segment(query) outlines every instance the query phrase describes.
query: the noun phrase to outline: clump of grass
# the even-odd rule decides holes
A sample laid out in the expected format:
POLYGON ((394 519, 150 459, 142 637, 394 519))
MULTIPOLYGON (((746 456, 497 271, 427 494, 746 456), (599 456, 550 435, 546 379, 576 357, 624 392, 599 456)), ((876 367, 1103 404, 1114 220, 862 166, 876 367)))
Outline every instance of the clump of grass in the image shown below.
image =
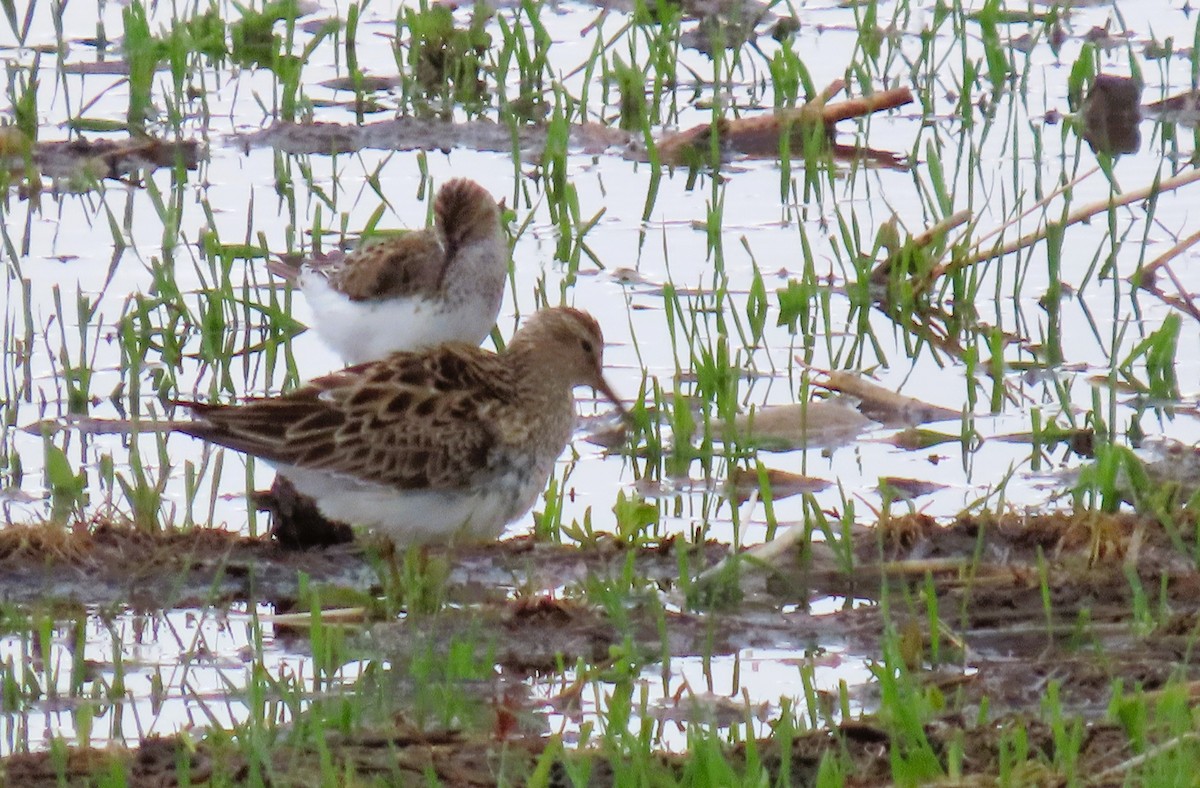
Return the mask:
MULTIPOLYGON (((397 20, 397 42, 402 41, 402 33, 407 32, 408 41, 404 65, 411 78, 424 94, 419 109, 443 117, 450 117, 456 105, 462 105, 471 115, 478 112, 490 102, 487 82, 484 78, 486 55, 492 44, 492 36, 484 29, 492 14, 485 4, 477 4, 470 23, 466 28, 457 28, 450 7, 442 5, 432 5, 423 0, 417 8, 404 8, 397 20)), ((401 54, 397 49, 397 62, 401 65, 401 54)))
POLYGON ((542 117, 547 106, 545 99, 547 83, 553 83, 554 75, 549 56, 552 40, 540 16, 544 4, 522 0, 518 11, 511 20, 502 15, 496 17, 498 32, 498 50, 495 56, 495 72, 500 109, 513 124, 536 121, 542 117), (508 91, 509 73, 515 62, 517 73, 515 96, 508 91))
POLYGON ((265 68, 274 72, 281 82, 279 114, 289 120, 296 118, 299 105, 299 84, 302 65, 334 28, 333 24, 325 26, 313 36, 302 55, 291 54, 291 44, 299 11, 297 0, 271 0, 260 10, 239 6, 240 18, 227 25, 215 4, 203 12, 176 20, 170 27, 156 34, 151 30, 146 5, 140 0, 135 0, 122 13, 124 29, 123 46, 129 69, 129 102, 126 118, 128 128, 135 132, 145 132, 149 123, 158 121, 160 114, 154 103, 154 79, 163 61, 168 64, 174 93, 165 98, 171 124, 177 131, 181 128, 185 115, 184 108, 193 96, 203 96, 203 90, 194 86, 191 81, 203 78, 202 58, 212 67, 219 67, 228 60, 245 68, 265 68), (281 21, 286 23, 286 36, 279 35, 273 28, 281 21))

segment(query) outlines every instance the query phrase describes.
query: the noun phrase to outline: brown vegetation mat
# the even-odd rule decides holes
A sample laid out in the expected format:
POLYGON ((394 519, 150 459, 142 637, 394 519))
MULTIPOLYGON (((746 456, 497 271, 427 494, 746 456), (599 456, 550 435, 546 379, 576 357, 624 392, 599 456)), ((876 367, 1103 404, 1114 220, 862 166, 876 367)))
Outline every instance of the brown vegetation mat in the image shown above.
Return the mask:
POLYGON ((887 589, 891 609, 889 625, 898 629, 908 665, 954 695, 956 708, 975 708, 985 700, 991 709, 1024 712, 1038 707, 1053 682, 1066 709, 1092 717, 1104 714, 1114 686, 1155 692, 1168 681, 1200 683, 1200 670, 1191 657, 1200 638, 1200 546, 1195 541, 1196 523, 1182 517, 1171 526, 1131 514, 1064 513, 1033 516, 963 516, 947 527, 919 515, 887 521, 855 544, 856 569, 852 577, 831 569, 820 553, 806 566, 782 570, 767 583, 779 596, 807 599, 806 589, 877 599, 887 589), (941 648, 941 665, 930 665, 934 638, 941 648), (931 604, 936 604, 937 632, 929 627, 931 604), (927 589, 933 589, 937 601, 927 599, 927 589))
MULTIPOLYGON (((774 159, 780 157, 780 138, 787 136, 795 156, 803 156, 805 141, 815 132, 819 138, 828 138, 832 155, 843 160, 864 160, 888 167, 904 167, 904 155, 857 146, 832 144, 836 122, 898 108, 914 101, 908 88, 889 89, 835 103, 825 103, 845 86, 840 80, 827 88, 817 99, 801 107, 700 125, 684 131, 664 133, 655 144, 660 161, 672 165, 690 165, 706 161, 714 145, 724 155, 774 159)), ((353 152, 368 148, 386 150, 447 150, 457 147, 507 154, 516 145, 532 157, 538 157, 547 143, 546 125, 512 127, 487 120, 453 121, 434 118, 403 117, 356 125, 327 122, 298 123, 281 121, 266 129, 242 135, 238 141, 246 151, 255 146, 269 146, 290 154, 328 154, 353 152)), ((569 126, 569 144, 587 153, 619 152, 627 159, 646 162, 650 158, 642 131, 631 132, 591 122, 569 126)))
MULTIPOLYGON (((287 609, 297 599, 299 574, 305 574, 313 584, 355 589, 366 593, 379 592, 381 573, 402 559, 375 545, 342 545, 327 549, 289 550, 268 539, 247 538, 219 529, 199 528, 152 533, 110 524, 72 530, 53 524, 0 528, 0 598, 18 605, 50 600, 100 605, 122 603, 145 609, 215 605, 236 601, 270 602, 287 609)), ((454 601, 473 602, 502 598, 517 584, 527 589, 552 588, 594 575, 620 571, 631 552, 609 541, 590 551, 523 538, 431 554, 450 564, 447 585, 454 601)), ((635 552, 636 576, 665 582, 678 575, 678 558, 672 541, 635 552)), ((715 543, 687 548, 695 551, 698 569, 721 558, 729 551, 715 543)))
POLYGON ((0 128, 0 165, 12 172, 24 173, 31 164, 40 174, 56 179, 83 181, 106 179, 120 179, 137 174, 140 170, 152 170, 162 167, 182 166, 194 171, 206 154, 203 144, 193 140, 169 140, 133 134, 121 139, 76 139, 31 143, 14 127, 0 128))
MULTIPOLYGON (((191 785, 261 783, 279 787, 317 785, 320 774, 336 774, 347 780, 376 780, 388 785, 425 785, 436 777, 436 784, 455 787, 523 784, 539 766, 547 771, 548 785, 571 785, 566 768, 589 763, 589 785, 599 788, 615 785, 612 765, 598 752, 562 752, 552 737, 524 737, 505 741, 466 737, 453 732, 420 734, 409 730, 353 736, 327 734, 321 747, 284 744, 272 750, 269 762, 251 765, 242 751, 226 742, 206 741, 195 744, 175 737, 146 739, 138 750, 73 750, 57 760, 46 752, 13 756, 0 763, 0 776, 6 784, 31 787, 92 785, 97 778, 121 775, 130 788, 175 785, 183 773, 191 785)), ((777 740, 758 741, 756 757, 771 774, 774 785, 786 760, 791 785, 813 785, 823 755, 836 752, 853 764, 845 786, 877 786, 890 784, 894 744, 886 732, 869 721, 798 735, 785 753, 777 740)), ((932 751, 942 757, 952 747, 960 749, 965 776, 995 775, 999 771, 1004 733, 1018 727, 1026 731, 1029 759, 1013 777, 1017 785, 1057 785, 1062 777, 1036 764, 1053 760, 1055 737, 1051 726, 1030 719, 1007 718, 988 725, 972 726, 949 716, 924 727, 932 751)), ((1079 773, 1093 775, 1091 786, 1122 786, 1122 770, 1116 767, 1110 780, 1100 776, 1130 756, 1124 732, 1112 725, 1092 725, 1086 730, 1076 764, 1079 773)), ((662 754, 643 766, 640 775, 651 784, 678 781, 688 767, 690 757, 662 754)), ((748 760, 745 745, 726 754, 731 768, 743 770, 748 760)))

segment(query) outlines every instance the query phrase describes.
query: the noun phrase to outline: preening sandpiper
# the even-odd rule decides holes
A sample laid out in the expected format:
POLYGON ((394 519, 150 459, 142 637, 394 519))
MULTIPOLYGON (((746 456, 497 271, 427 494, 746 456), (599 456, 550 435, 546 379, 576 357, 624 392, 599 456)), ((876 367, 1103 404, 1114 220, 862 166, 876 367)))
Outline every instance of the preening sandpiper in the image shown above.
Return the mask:
POLYGON ((504 282, 508 272, 509 252, 500 226, 499 205, 485 189, 473 180, 458 178, 444 183, 435 198, 433 227, 369 242, 350 253, 305 261, 298 269, 278 263, 271 270, 297 282, 314 314, 314 326, 320 336, 349 365, 380 359, 392 352, 420 350, 453 340, 478 345, 493 328, 503 299, 504 282))

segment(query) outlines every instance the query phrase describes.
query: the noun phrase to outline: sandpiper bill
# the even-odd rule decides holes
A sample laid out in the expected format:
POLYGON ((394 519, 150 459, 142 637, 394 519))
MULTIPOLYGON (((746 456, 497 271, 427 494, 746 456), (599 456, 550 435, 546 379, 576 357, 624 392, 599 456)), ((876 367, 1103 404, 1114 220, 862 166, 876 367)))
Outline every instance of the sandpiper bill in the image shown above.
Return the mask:
POLYGON ((573 388, 588 385, 622 408, 602 372, 603 337, 598 323, 587 313, 571 308, 549 308, 536 313, 517 331, 504 351, 497 354, 466 343, 448 343, 423 352, 401 352, 315 379, 289 394, 232 405, 186 403, 196 418, 175 428, 199 438, 265 459, 304 494, 314 498, 323 516, 378 531, 401 545, 493 539, 532 506, 571 436, 576 421, 573 388))
POLYGON ((306 261, 297 269, 284 264, 272 265, 271 271, 297 282, 314 314, 314 327, 325 342, 349 365, 377 360, 393 352, 425 349, 452 340, 478 345, 491 332, 501 305, 510 254, 500 228, 498 204, 484 188, 472 180, 459 178, 446 182, 435 197, 433 227, 366 243, 351 253, 306 261))

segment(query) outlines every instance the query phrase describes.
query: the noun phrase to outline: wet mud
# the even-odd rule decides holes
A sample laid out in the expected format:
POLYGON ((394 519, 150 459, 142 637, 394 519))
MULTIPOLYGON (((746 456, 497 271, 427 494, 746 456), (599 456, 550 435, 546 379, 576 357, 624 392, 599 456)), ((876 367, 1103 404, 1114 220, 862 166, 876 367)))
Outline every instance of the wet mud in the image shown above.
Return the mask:
MULTIPOLYGON (((360 651, 386 660, 389 668, 367 676, 357 690, 367 697, 388 699, 371 734, 337 735, 325 741, 339 770, 367 779, 433 771, 445 785, 495 784, 498 758, 517 780, 559 761, 595 760, 591 785, 605 785, 604 757, 592 751, 561 753, 544 720, 548 708, 567 714, 577 701, 570 685, 551 700, 529 698, 522 677, 554 674, 580 662, 602 666, 617 657, 649 665, 663 658, 710 657, 749 648, 780 648, 802 654, 815 645, 884 658, 885 640, 894 643, 909 675, 957 712, 925 727, 930 747, 962 746, 966 774, 996 776, 1002 730, 1015 724, 1027 728, 1031 752, 1054 746, 1054 734, 1035 719, 1051 684, 1064 709, 1089 720, 1080 756, 1082 772, 1121 783, 1127 736, 1103 720, 1116 685, 1152 695, 1170 681, 1200 681, 1200 670, 1187 659, 1200 629, 1200 572, 1168 528, 1148 517, 1095 514, 960 518, 946 527, 918 514, 884 520, 872 529, 855 530, 848 546, 805 540, 769 559, 678 539, 636 548, 605 542, 582 548, 517 540, 421 556, 445 566, 439 608, 387 617, 365 610, 349 630, 360 651), (423 660, 443 660, 466 642, 487 676, 460 687, 476 709, 451 731, 396 730, 395 721, 417 716, 423 687, 412 671, 423 660), (599 577, 613 581, 636 576, 641 586, 617 609, 576 590, 599 577), (813 613, 815 599, 855 599, 834 612, 813 613)), ((0 591, 10 602, 60 597, 78 602, 181 605, 272 599, 282 612, 296 605, 301 571, 315 584, 379 594, 382 569, 398 560, 370 545, 298 550, 210 530, 154 535, 108 526, 64 537, 61 529, 13 529, 0 535, 0 591)), ((79 784, 118 767, 134 785, 157 785, 189 758, 189 780, 240 779, 251 766, 219 751, 223 737, 198 743, 156 738, 134 752, 72 750, 63 766, 48 753, 12 756, 0 764, 10 784, 79 784)), ((890 748, 902 746, 868 715, 841 728, 760 742, 758 756, 769 769, 781 769, 783 745, 794 785, 809 782, 828 747, 849 753, 857 766, 852 784, 873 785, 891 774, 890 748)), ((743 719, 757 710, 700 696, 659 711, 664 719, 743 719)), ((316 753, 311 742, 274 750, 275 785, 301 784, 316 753)), ((877 686, 874 682, 850 690, 869 712, 877 686)), ((682 762, 662 754, 655 766, 677 776, 682 762)), ((737 764, 745 752, 726 753, 737 764)))
MULTIPOLYGON (((536 775, 540 784, 559 786, 575 785, 570 775, 587 774, 586 784, 598 788, 616 785, 613 765, 602 752, 565 752, 555 737, 526 737, 508 740, 468 737, 456 732, 422 733, 403 729, 356 735, 329 734, 319 747, 284 744, 273 750, 267 764, 252 764, 227 742, 207 741, 194 745, 179 737, 149 739, 137 750, 71 750, 57 766, 46 754, 16 755, 0 764, 0 773, 9 784, 32 787, 93 785, 97 776, 120 774, 131 788, 176 785, 182 773, 191 785, 242 784, 257 779, 276 786, 312 785, 315 776, 330 768, 349 779, 395 785, 424 784, 432 778, 446 786, 491 786, 499 784, 524 784, 536 775)), ((853 766, 843 785, 859 787, 891 784, 892 764, 898 746, 882 728, 864 722, 833 729, 756 742, 752 756, 744 744, 726 754, 731 768, 743 773, 752 762, 770 774, 772 784, 814 785, 824 756, 837 752, 853 766)), ((945 717, 925 727, 923 734, 931 753, 944 755, 953 748, 961 752, 964 774, 974 777, 998 774, 1003 757, 1004 736, 1018 729, 1023 732, 1031 761, 1015 779, 1026 785, 1060 785, 1054 771, 1037 767, 1038 759, 1051 760, 1057 745, 1053 726, 1024 718, 1007 718, 976 727, 957 717, 945 717)), ((1084 733, 1077 764, 1081 773, 1093 775, 1089 786, 1123 786, 1122 763, 1132 756, 1125 733, 1113 724, 1090 726, 1084 733)), ((677 784, 694 765, 687 756, 661 754, 643 766, 650 784, 677 784)))

